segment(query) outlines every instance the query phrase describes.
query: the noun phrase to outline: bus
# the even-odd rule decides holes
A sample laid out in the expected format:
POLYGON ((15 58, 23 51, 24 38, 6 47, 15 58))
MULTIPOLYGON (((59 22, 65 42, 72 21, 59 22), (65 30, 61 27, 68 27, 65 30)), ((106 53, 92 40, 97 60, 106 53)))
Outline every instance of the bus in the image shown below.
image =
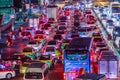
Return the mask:
POLYGON ((69 44, 66 48, 64 52, 64 62, 63 60, 64 64, 64 78, 67 80, 71 80, 77 76, 85 73, 89 73, 90 71, 90 53, 92 42, 92 38, 90 37, 81 37, 79 38, 74 38, 69 44))

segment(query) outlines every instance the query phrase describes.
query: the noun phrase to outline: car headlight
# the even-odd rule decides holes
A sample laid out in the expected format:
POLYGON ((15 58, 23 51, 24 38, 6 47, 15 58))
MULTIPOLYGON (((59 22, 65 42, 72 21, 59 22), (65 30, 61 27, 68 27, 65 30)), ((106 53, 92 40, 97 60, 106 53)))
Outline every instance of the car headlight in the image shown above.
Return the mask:
POLYGON ((118 32, 113 32, 116 34, 118 34, 118 32))
POLYGON ((71 63, 70 62, 66 62, 66 65, 70 65, 71 63))

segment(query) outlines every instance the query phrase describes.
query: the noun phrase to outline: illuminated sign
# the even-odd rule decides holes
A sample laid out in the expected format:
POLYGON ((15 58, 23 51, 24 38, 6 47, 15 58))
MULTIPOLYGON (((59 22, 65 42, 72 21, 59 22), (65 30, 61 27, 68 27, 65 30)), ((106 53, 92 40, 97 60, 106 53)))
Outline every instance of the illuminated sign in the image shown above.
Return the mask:
POLYGON ((12 10, 12 8, 3 8, 1 9, 0 10, 0 15, 3 14, 11 14, 12 10))
POLYGON ((0 7, 11 7, 12 5, 12 0, 0 0, 0 7))

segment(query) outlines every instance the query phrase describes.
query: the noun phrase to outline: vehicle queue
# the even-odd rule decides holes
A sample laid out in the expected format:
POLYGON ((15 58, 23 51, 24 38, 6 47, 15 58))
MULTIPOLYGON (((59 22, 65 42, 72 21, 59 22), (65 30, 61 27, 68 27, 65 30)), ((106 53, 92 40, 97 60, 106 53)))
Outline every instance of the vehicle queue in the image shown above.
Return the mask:
MULTIPOLYGON (((40 20, 40 25, 42 21, 42 23, 37 30, 33 27, 34 28, 29 27, 29 26, 21 31, 21 33, 19 36, 21 40, 26 41, 27 41, 28 44, 23 48, 22 52, 18 55, 16 59, 21 62, 20 65, 21 63, 19 70, 20 70, 20 74, 23 74, 24 76, 24 80, 31 80, 35 79, 42 80, 47 80, 48 77, 47 74, 51 68, 54 69, 54 66, 57 60, 61 59, 61 60, 64 65, 63 60, 64 62, 64 52, 67 46, 71 41, 73 39, 79 37, 89 37, 93 38, 91 51, 90 54, 90 73, 101 74, 107 76, 104 72, 100 72, 101 68, 99 62, 102 58, 101 58, 104 53, 103 54, 103 51, 107 51, 111 49, 109 47, 106 43, 103 37, 103 34, 100 33, 103 32, 99 29, 99 25, 97 25, 96 21, 98 20, 96 19, 92 10, 87 8, 84 10, 75 10, 77 9, 71 10, 68 8, 63 9, 59 10, 65 13, 63 14, 59 14, 60 18, 59 17, 56 21, 54 18, 45 19, 48 21, 40 20), (71 23, 73 23, 73 25, 69 26, 67 25, 71 23), (54 23, 55 27, 50 26, 54 23), (71 28, 70 32, 69 30, 68 32, 68 28, 71 28), (76 13, 77 15, 77 20, 76 17, 76 13), (73 13, 75 14, 73 17, 73 13), (65 17, 64 19, 62 18, 65 17)), ((15 77, 15 70, 13 71, 14 70, 9 69, 7 73, 6 72, 2 78, 6 78, 9 79, 13 77, 15 77)), ((111 75, 115 75, 115 76, 111 78, 117 78, 118 74, 113 74, 115 73, 111 72, 111 75)), ((85 70, 82 74, 86 74, 85 70)), ((15 58, 16 57, 15 54, 13 58, 15 58)), ((3 66, 2 69, 5 69, 3 66)), ((66 80, 70 80, 72 79, 68 79, 66 80)), ((111 55, 115 56, 114 54, 111 55)), ((107 53, 105 53, 105 54, 109 54, 107 53)), ((14 63, 17 64, 17 63, 18 62, 14 63)))

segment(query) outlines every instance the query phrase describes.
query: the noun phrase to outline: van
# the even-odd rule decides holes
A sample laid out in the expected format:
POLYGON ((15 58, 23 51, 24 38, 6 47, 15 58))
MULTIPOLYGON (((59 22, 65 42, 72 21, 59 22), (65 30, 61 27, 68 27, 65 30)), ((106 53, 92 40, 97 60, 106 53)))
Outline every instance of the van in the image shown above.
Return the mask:
POLYGON ((35 63, 31 63, 27 68, 24 74, 24 80, 47 80, 47 75, 49 67, 46 63, 40 62, 33 62, 35 63))

